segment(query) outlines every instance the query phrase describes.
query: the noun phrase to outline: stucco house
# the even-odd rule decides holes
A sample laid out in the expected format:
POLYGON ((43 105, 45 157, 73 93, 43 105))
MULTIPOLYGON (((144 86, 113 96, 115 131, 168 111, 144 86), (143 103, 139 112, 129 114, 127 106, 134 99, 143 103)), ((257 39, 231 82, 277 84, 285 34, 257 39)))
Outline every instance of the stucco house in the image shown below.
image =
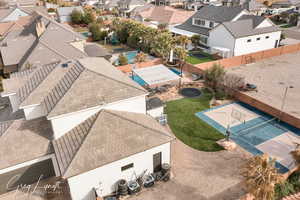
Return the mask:
POLYGON ((74 10, 77 10, 83 13, 84 12, 82 7, 80 6, 73 6, 69 7, 61 7, 57 8, 57 13, 58 21, 61 23, 71 22, 71 15, 74 10))
MULTIPOLYGON (((103 196, 115 191, 116 182, 121 179, 131 180, 133 174, 140 174, 145 170, 152 172, 159 170, 162 163, 170 163, 170 143, 173 139, 172 135, 153 118, 146 114, 146 98, 147 92, 141 87, 103 58, 85 58, 77 60, 69 60, 42 66, 12 74, 11 78, 3 81, 4 92, 0 95, 9 97, 11 106, 18 110, 23 110, 25 119, 1 123, 0 148, 2 154, 8 154, 0 158, 0 180, 8 179, 20 172, 28 183, 35 182, 37 173, 46 173, 45 178, 55 176, 67 182, 72 199, 79 200, 95 199, 95 194, 103 196), (15 146, 25 141, 26 144, 15 150, 15 146), (35 173, 31 174, 25 169, 34 169, 35 173), (26 150, 31 150, 28 154, 26 150)), ((7 192, 6 182, 0 181, 0 194, 7 192)), ((22 183, 22 179, 15 178, 17 183, 22 183)), ((14 189, 13 184, 10 189, 14 189)))
POLYGON ((174 27, 171 31, 176 34, 186 35, 190 37, 193 35, 197 34, 201 36, 200 46, 210 52, 219 52, 224 57, 236 56, 259 51, 270 49, 278 47, 280 39, 281 32, 269 19, 259 16, 252 15, 246 10, 240 7, 216 6, 206 6, 202 8, 194 15, 182 24, 174 27))
POLYGON ((155 28, 160 24, 166 24, 168 27, 178 25, 184 22, 189 18, 196 12, 192 11, 189 11, 181 9, 176 9, 172 7, 168 6, 157 6, 150 4, 145 5, 145 6, 134 9, 131 14, 131 18, 144 24, 155 28))
POLYGON ((57 61, 61 61, 67 59, 83 58, 89 56, 107 57, 110 54, 98 51, 102 48, 98 45, 93 45, 92 49, 97 50, 94 54, 91 54, 91 44, 87 43, 84 36, 74 31, 68 26, 64 24, 61 24, 50 18, 40 13, 36 13, 36 14, 28 25, 22 29, 10 31, 1 42, 0 45, 2 68, 5 74, 21 70, 39 65, 48 64, 57 61))

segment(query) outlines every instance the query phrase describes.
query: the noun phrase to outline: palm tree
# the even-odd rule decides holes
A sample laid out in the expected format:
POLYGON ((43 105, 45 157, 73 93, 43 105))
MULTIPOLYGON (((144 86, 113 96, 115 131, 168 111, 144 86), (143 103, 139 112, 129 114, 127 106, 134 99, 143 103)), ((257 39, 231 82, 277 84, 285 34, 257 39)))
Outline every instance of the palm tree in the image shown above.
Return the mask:
POLYGON ((187 57, 187 53, 185 49, 180 47, 178 47, 174 49, 174 52, 177 57, 179 60, 179 65, 181 72, 181 77, 182 75, 182 69, 185 63, 185 61, 187 57))
POLYGON ((171 50, 172 49, 175 47, 174 40, 172 36, 169 32, 161 32, 154 36, 153 40, 151 44, 151 51, 156 55, 163 58, 164 61, 167 61, 171 50))
POLYGON ((184 48, 185 48, 189 41, 190 41, 188 37, 183 35, 178 35, 180 36, 176 36, 175 39, 176 43, 184 48))
POLYGON ((277 169, 275 167, 275 159, 271 159, 268 155, 264 154, 265 155, 261 155, 250 158, 243 169, 242 175, 246 178, 245 182, 249 193, 253 195, 257 200, 272 200, 274 199, 275 191, 275 185, 283 182, 283 180, 284 180, 282 175, 278 173, 277 169))

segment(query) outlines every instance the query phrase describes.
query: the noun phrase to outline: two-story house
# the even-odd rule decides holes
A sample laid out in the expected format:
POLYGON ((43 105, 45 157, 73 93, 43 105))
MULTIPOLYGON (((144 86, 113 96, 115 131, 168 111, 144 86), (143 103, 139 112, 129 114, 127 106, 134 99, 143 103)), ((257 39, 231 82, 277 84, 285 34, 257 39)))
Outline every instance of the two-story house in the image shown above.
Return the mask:
POLYGON ((216 6, 204 6, 194 15, 182 24, 174 27, 171 31, 175 34, 185 35, 190 37, 196 34, 201 36, 200 42, 199 46, 210 52, 221 51, 222 56, 226 56, 227 57, 240 55, 273 48, 276 48, 279 44, 281 32, 269 19, 259 16, 252 15, 246 10, 240 7, 216 6), (240 43, 241 40, 250 41, 245 43, 240 43), (240 30, 239 34, 235 33, 240 30), (230 40, 229 37, 233 37, 230 40))
POLYGON ((0 195, 14 189, 21 184, 30 184, 38 180, 41 174, 46 178, 55 176, 67 183, 71 197, 75 200, 83 200, 96 199, 95 192, 100 196, 105 196, 115 191, 116 185, 120 179, 131 180, 133 176, 141 174, 146 170, 150 173, 160 170, 162 163, 170 163, 170 143, 173 139, 172 135, 153 118, 146 114, 146 99, 147 91, 109 63, 105 58, 84 58, 82 59, 57 62, 12 74, 11 78, 3 81, 4 91, 1 95, 9 97, 11 106, 24 111, 24 119, 14 120, 0 123, 0 195))

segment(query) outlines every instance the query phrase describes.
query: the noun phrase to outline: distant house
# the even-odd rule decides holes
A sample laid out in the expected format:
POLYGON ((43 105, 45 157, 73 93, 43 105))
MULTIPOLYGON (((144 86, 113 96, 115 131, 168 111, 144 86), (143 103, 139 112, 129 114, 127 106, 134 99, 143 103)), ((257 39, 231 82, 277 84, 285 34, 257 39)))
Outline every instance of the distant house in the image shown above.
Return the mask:
POLYGON ((61 7, 57 8, 57 13, 58 21, 61 23, 71 22, 71 15, 74 10, 77 10, 83 13, 84 12, 82 7, 80 6, 74 6, 70 7, 61 7))
MULTIPOLYGON (((30 23, 24 29, 14 30, 9 32, 0 43, 0 49, 3 72, 6 74, 26 69, 27 68, 32 68, 36 66, 46 64, 57 61, 68 59, 83 58, 89 56, 90 52, 90 48, 85 48, 86 44, 86 37, 80 34, 75 32, 68 26, 61 24, 50 18, 40 14, 37 14, 30 23)), ((100 54, 101 47, 95 47, 94 50, 97 50, 97 56, 108 58, 106 52, 103 56, 104 51, 100 54)))
POLYGON ((125 13, 129 13, 130 12, 137 7, 144 6, 146 3, 146 1, 142 0, 121 0, 117 2, 118 6, 118 8, 121 12, 125 13))
POLYGON ((235 56, 245 54, 278 47, 281 33, 271 21, 261 16, 250 15, 248 11, 240 7, 217 6, 206 6, 202 8, 194 15, 182 24, 174 27, 171 31, 176 34, 186 35, 190 37, 193 35, 197 34, 201 36, 200 46, 210 52, 221 51, 223 56, 229 57, 230 56, 235 56))
POLYGON ((242 7, 248 11, 249 11, 250 14, 258 15, 260 16, 267 10, 267 6, 262 3, 259 2, 255 0, 247 0, 241 3, 241 5, 242 7))
POLYGON ((134 20, 139 21, 146 24, 147 25, 157 28, 158 24, 165 24, 169 26, 172 26, 177 25, 182 23, 192 16, 195 12, 193 11, 189 11, 181 9, 176 9, 172 7, 168 6, 155 6, 151 4, 148 4, 142 7, 139 7, 132 11, 131 16, 134 20))
POLYGON ((156 0, 154 1, 155 5, 160 6, 164 5, 165 6, 183 6, 185 1, 183 0, 156 0))
POLYGON ((0 164, 0 195, 11 189, 16 189, 17 184, 30 184, 36 182, 40 174, 45 175, 41 178, 56 177, 60 180, 67 182, 71 198, 75 200, 83 200, 96 199, 96 192, 100 197, 115 192, 116 184, 120 179, 131 180, 134 175, 142 174, 145 170, 149 173, 160 171, 163 163, 170 164, 171 160, 170 142, 175 138, 152 117, 146 114, 146 99, 147 91, 109 63, 104 58, 85 58, 76 60, 70 60, 38 66, 35 68, 12 74, 10 78, 3 81, 4 92, 0 93, 2 97, 9 97, 11 106, 24 111, 24 119, 0 123, 0 153, 1 157, 0 164), (12 182, 7 189, 7 181, 18 174, 21 175, 17 182, 12 182))
POLYGON ((29 16, 27 15, 31 14, 22 9, 18 7, 13 7, 15 8, 4 8, 0 9, 0 22, 6 22, 15 21, 19 19, 19 17, 29 16))

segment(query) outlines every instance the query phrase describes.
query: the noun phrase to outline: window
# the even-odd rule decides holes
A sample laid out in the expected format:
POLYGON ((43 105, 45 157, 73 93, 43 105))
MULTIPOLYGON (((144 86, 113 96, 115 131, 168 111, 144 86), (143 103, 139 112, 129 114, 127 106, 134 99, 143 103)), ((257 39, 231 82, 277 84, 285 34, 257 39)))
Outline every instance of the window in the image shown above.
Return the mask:
POLYGON ((210 28, 213 28, 214 26, 214 22, 210 22, 209 25, 210 28))
POLYGON ((121 166, 121 171, 125 171, 126 170, 134 167, 134 165, 135 164, 131 163, 127 165, 126 165, 122 167, 121 166))
POLYGON ((264 37, 267 39, 269 39, 269 36, 264 37))
POLYGON ((248 43, 251 42, 251 39, 248 39, 247 41, 248 43))
POLYGON ((259 37, 255 39, 257 40, 258 41, 262 38, 259 37))
POLYGON ((205 26, 205 20, 198 19, 194 19, 194 24, 196 25, 205 26))

